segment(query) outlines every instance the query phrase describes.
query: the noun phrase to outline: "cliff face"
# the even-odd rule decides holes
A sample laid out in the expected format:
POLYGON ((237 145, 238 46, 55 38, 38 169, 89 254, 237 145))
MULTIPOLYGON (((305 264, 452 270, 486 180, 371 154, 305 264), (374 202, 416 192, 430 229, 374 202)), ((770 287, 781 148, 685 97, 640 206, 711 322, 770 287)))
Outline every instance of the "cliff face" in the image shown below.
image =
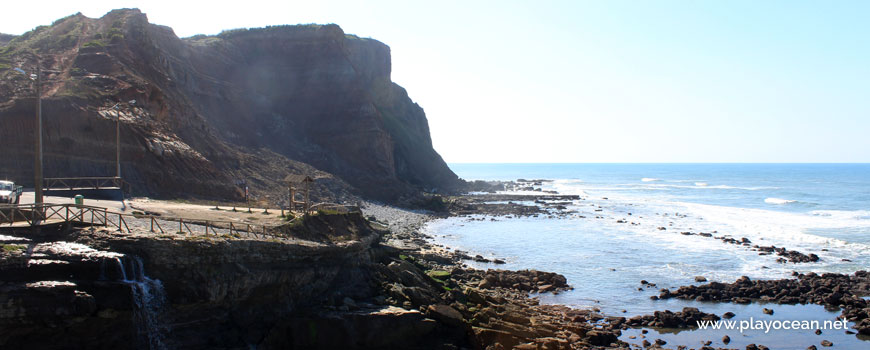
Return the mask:
POLYGON ((1 33, 0 34, 0 45, 4 45, 13 39, 16 36, 7 34, 1 33))
POLYGON ((257 190, 275 189, 287 173, 307 173, 322 178, 318 187, 323 195, 352 192, 389 201, 422 189, 439 191, 455 189, 460 182, 432 147, 424 110, 411 101, 404 89, 390 81, 390 48, 378 41, 347 35, 336 25, 285 26, 225 32, 216 36, 197 36, 180 40, 169 28, 150 24, 139 10, 116 10, 97 20, 75 15, 11 39, 0 51, 0 118, 6 126, 0 133, 11 156, 2 159, 2 175, 24 182, 32 177, 33 94, 28 79, 8 68, 35 66, 37 52, 48 81, 43 88, 46 177, 113 175, 114 121, 117 112, 107 109, 116 103, 136 99, 135 106, 124 103, 117 107, 122 123, 122 174, 138 193, 169 196, 180 193, 209 197, 239 196, 234 181, 246 177, 257 190))
POLYGON ((358 213, 346 215, 314 215, 304 219, 314 235, 330 238, 329 242, 288 239, 250 240, 227 237, 170 235, 122 235, 104 230, 81 230, 32 236, 33 241, 4 235, 0 255, 0 348, 79 349, 352 349, 426 349, 451 342, 462 344, 463 328, 440 324, 419 311, 389 306, 382 286, 392 282, 395 291, 407 290, 431 305, 438 296, 427 290, 397 284, 412 277, 426 285, 432 285, 419 270, 415 276, 404 270, 401 278, 382 262, 395 252, 379 245, 380 234, 358 213), (326 224, 331 230, 317 229, 326 224), (18 243, 6 244, 11 238, 18 243))

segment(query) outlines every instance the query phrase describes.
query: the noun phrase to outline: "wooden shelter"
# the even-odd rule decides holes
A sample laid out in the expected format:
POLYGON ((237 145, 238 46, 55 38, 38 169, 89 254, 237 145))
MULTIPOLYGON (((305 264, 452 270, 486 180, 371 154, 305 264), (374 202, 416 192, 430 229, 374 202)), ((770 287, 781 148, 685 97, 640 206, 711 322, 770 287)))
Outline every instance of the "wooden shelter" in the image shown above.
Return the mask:
POLYGON ((291 174, 284 179, 288 186, 289 196, 289 208, 291 212, 296 210, 296 204, 303 204, 304 212, 307 214, 310 209, 310 184, 314 182, 314 179, 307 175, 291 174), (304 191, 304 202, 296 202, 296 196, 297 190, 301 190, 300 189, 304 191))

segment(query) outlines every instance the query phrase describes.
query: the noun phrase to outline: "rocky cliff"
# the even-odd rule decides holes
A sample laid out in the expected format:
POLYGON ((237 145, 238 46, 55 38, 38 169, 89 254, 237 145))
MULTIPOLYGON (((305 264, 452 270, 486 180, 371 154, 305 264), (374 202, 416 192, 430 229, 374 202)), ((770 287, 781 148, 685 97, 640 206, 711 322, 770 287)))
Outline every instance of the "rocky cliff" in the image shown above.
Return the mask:
MULTIPOLYGON (((306 218, 305 226, 319 227, 325 225, 341 230, 313 232, 334 241, 313 241, 294 239, 253 240, 211 236, 119 234, 105 230, 82 230, 21 238, 5 236, 0 254, 0 348, 82 349, 237 349, 432 348, 433 344, 463 340, 464 333, 460 327, 440 325, 419 311, 389 306, 381 288, 385 274, 394 274, 379 261, 389 259, 386 248, 379 246, 379 234, 359 213, 346 215, 315 215, 306 218)), ((432 285, 419 274, 414 278, 432 285)), ((437 296, 421 290, 431 299, 437 296)))
POLYGON ((427 121, 423 109, 411 100, 404 89, 390 81, 390 48, 377 41, 346 34, 337 25, 301 25, 227 31, 217 35, 179 39, 170 28, 154 25, 138 10, 115 10, 96 20, 76 14, 13 38, 4 37, 0 47, 0 115, 4 127, 0 132, 6 151, 0 165, 1 175, 26 183, 32 176, 34 83, 11 68, 31 69, 40 64, 44 72, 43 97, 45 177, 114 175, 114 120, 120 117, 122 142, 122 174, 136 193, 156 196, 239 197, 236 179, 248 179, 252 188, 263 193, 276 189, 286 174, 303 173, 318 176, 318 194, 327 199, 353 193, 390 201, 420 191, 449 191, 461 183, 432 147, 427 121))

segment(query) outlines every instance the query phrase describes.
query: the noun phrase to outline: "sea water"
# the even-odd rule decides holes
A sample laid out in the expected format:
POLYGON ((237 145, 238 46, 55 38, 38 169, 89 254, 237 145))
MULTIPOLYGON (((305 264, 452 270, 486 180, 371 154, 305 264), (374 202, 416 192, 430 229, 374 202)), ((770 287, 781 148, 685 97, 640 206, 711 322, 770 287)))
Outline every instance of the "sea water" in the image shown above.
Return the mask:
POLYGON ((629 316, 667 309, 678 310, 685 306, 693 306, 719 314, 734 308, 733 304, 702 303, 678 300, 654 301, 650 296, 659 294, 659 289, 694 284, 696 275, 711 281, 732 282, 741 276, 757 279, 788 278, 793 271, 850 273, 870 267, 870 164, 450 164, 451 168, 462 178, 470 180, 548 179, 539 188, 581 196, 567 207, 575 213, 551 218, 547 216, 477 220, 473 217, 455 217, 432 222, 425 228, 435 241, 450 247, 505 260, 505 265, 468 263, 478 268, 535 269, 557 272, 566 276, 576 290, 555 295, 540 295, 542 301, 580 307, 597 307, 607 314, 629 316), (744 237, 759 245, 780 247, 818 255, 822 261, 815 263, 777 263, 777 255, 761 255, 741 245, 726 244, 714 238, 680 235, 684 232, 716 232, 714 236, 744 237), (657 284, 653 289, 640 284, 641 279, 657 284))

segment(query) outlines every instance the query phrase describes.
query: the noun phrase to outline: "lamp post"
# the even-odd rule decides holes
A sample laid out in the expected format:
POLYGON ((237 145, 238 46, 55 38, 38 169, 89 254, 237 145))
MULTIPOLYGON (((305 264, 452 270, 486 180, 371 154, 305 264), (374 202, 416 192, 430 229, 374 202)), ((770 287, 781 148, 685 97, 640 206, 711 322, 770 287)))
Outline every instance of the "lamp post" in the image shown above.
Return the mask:
MULTIPOLYGON (((121 179, 120 151, 120 113, 117 108, 120 104, 120 102, 114 105, 111 109, 115 110, 116 114, 116 178, 121 179)), ((136 100, 130 100, 128 104, 135 106, 136 100)))
MULTIPOLYGON (((36 81, 36 95, 37 99, 36 112, 35 145, 34 164, 34 191, 35 195, 34 200, 35 205, 43 203, 43 183, 42 168, 43 164, 42 139, 42 126, 41 103, 41 68, 38 59, 37 61, 36 74, 31 74, 30 78, 36 81)), ((23 70, 19 68, 13 69, 18 72, 26 75, 27 73, 23 70)))

